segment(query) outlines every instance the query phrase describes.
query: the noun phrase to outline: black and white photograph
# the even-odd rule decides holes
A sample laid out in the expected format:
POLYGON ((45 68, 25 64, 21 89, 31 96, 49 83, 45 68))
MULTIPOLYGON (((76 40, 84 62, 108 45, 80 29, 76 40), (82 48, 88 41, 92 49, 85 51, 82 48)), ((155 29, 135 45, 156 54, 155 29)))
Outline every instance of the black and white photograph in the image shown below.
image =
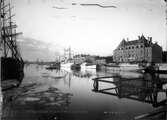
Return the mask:
POLYGON ((0 0, 0 98, 0 114, 1 120, 167 120, 167 0, 0 0))

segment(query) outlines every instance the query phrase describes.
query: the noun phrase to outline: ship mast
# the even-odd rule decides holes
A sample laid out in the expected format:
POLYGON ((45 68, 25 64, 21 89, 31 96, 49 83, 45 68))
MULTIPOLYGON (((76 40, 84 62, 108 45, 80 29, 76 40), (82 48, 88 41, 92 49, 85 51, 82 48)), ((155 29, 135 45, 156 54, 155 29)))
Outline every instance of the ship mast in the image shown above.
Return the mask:
MULTIPOLYGON (((1 18, 2 14, 1 9, 2 0, 0 0, 0 33, 1 33, 2 27, 2 23, 1 18)), ((1 34, 0 35, 0 44, 2 41, 1 34)))
MULTIPOLYGON (((167 0, 165 0, 166 8, 166 12, 165 10, 166 14, 166 33, 167 31, 167 0)), ((166 35, 166 52, 167 50, 167 33, 166 35)))
POLYGON ((11 57, 17 59, 22 60, 22 59, 17 46, 16 37, 21 34, 23 33, 16 33, 16 30, 17 26, 13 21, 12 23, 12 18, 16 15, 11 13, 13 12, 11 11, 13 7, 11 7, 10 1, 9 3, 4 0, 1 0, 1 42, 3 45, 3 55, 4 53, 3 57, 11 57))
MULTIPOLYGON (((1 16, 2 14, 1 14, 1 2, 2 2, 2 0, 0 0, 0 51, 1 51, 1 43, 2 43, 1 30, 2 30, 2 22, 1 22, 1 16)), ((2 111, 2 92, 1 92, 2 90, 1 87, 0 87, 0 106, 1 108, 0 109, 2 111)), ((0 59, 0 81, 1 81, 1 78, 3 78, 1 76, 3 76, 1 75, 1 59, 0 59)), ((1 85, 1 82, 0 82, 0 86, 3 86, 1 85)), ((0 54, 0 57, 1 57, 1 54, 0 54)), ((1 113, 0 114, 1 114, 1 113)), ((1 115, 0 115, 1 116, 1 115)))

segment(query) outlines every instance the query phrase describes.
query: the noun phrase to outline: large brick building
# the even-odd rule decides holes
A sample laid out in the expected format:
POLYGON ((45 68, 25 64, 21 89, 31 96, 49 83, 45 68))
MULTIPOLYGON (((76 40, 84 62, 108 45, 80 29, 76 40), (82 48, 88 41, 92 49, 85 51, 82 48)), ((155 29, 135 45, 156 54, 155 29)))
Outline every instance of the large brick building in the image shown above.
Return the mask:
POLYGON ((116 49, 114 50, 113 55, 113 61, 118 62, 144 62, 142 61, 151 62, 162 62, 162 47, 157 44, 152 42, 152 37, 148 37, 147 39, 142 35, 143 36, 138 36, 138 40, 133 40, 131 41, 123 39, 116 49))

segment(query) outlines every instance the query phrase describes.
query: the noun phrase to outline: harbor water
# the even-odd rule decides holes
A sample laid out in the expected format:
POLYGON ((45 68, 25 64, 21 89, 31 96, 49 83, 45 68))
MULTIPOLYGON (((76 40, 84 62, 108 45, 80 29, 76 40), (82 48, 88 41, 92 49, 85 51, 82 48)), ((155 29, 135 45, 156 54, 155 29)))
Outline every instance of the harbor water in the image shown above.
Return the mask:
MULTIPOLYGON (((142 73, 128 73, 124 72, 120 73, 115 73, 108 71, 97 71, 93 69, 89 70, 73 71, 69 69, 61 70, 45 70, 46 66, 38 65, 27 65, 24 69, 25 75, 23 80, 19 87, 11 89, 12 90, 3 91, 3 101, 2 116, 2 120, 112 120, 133 120, 144 114, 152 113, 160 108, 165 106, 164 104, 160 105, 157 103, 166 100, 166 93, 162 91, 155 95, 152 89, 152 83, 147 83, 143 82, 143 78, 145 78, 142 73), (103 77, 105 76, 118 76, 115 78, 111 77, 111 78, 104 79, 110 82, 98 82, 91 79, 98 77, 103 77), (112 88, 105 92, 103 91, 108 88, 112 88), (153 98, 151 97, 153 94, 153 98)), ((166 79, 163 77, 163 84, 161 84, 159 88, 167 89, 166 79)), ((160 118, 165 120, 166 116, 162 114, 160 118)))

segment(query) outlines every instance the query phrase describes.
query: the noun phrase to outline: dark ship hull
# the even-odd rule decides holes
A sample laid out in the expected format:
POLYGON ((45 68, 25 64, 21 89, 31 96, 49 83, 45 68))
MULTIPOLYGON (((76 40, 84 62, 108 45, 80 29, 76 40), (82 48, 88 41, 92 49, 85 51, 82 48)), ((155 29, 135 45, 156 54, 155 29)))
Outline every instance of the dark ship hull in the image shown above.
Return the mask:
POLYGON ((1 79, 2 81, 14 79, 20 81, 20 83, 23 78, 24 76, 24 69, 23 71, 24 67, 24 62, 17 59, 12 58, 8 57, 10 58, 6 58, 2 57, 1 60, 1 79))

